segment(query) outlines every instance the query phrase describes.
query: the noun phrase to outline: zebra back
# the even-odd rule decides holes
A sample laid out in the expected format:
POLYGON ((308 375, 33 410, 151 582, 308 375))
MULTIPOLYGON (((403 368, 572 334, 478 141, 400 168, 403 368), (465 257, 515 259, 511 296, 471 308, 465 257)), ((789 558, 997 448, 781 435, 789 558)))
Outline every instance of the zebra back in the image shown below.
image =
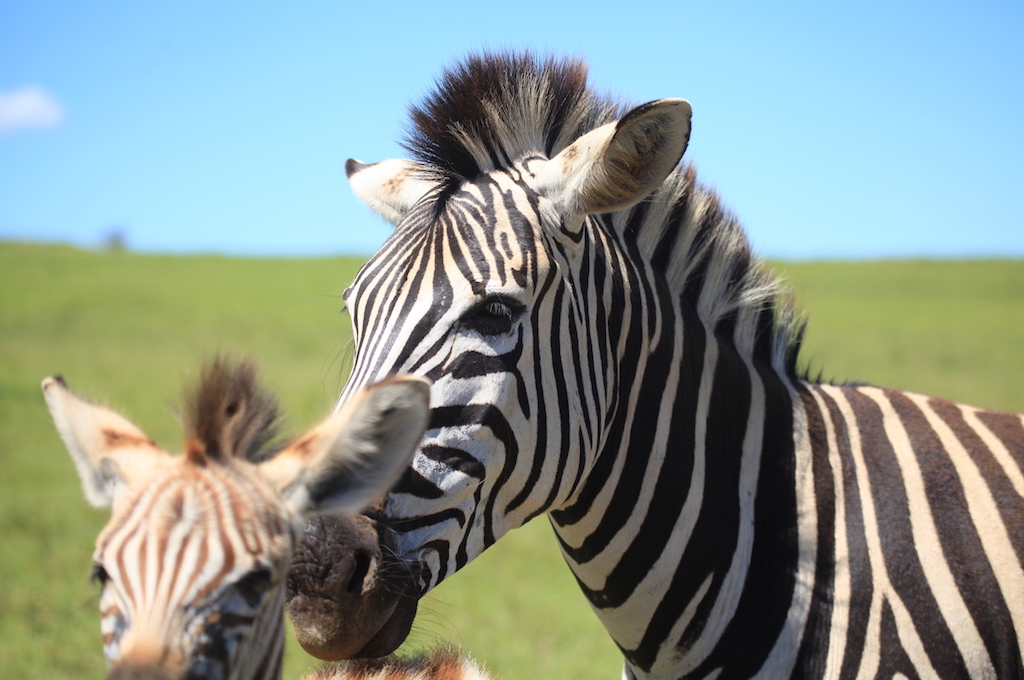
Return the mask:
POLYGON ((454 649, 437 649, 424 654, 408 656, 390 656, 384 658, 326 664, 303 676, 303 680, 495 680, 476 661, 454 649))

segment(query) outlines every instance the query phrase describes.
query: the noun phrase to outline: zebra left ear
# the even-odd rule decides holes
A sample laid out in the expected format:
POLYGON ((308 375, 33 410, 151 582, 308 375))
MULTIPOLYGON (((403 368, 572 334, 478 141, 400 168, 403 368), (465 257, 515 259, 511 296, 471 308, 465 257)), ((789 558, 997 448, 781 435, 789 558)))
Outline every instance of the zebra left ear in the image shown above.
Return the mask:
POLYGON ((119 492, 134 478, 158 459, 166 459, 168 455, 139 429, 119 414, 81 399, 70 390, 62 377, 47 377, 42 384, 45 399, 55 425, 68 450, 81 479, 85 498, 95 507, 109 507, 119 492))
POLYGON ((566 218, 579 217, 586 214, 609 212, 631 206, 650 194, 668 175, 680 160, 688 144, 692 109, 684 99, 661 99, 634 108, 616 122, 604 125, 584 135, 543 165, 535 177, 535 188, 558 206, 566 218))
POLYGON ((392 486, 411 459, 427 427, 429 416, 429 384, 423 379, 406 376, 388 379, 364 389, 347 402, 344 407, 271 459, 260 465, 260 471, 284 496, 287 502, 300 516, 329 511, 357 512, 372 504, 392 486))
POLYGON ((439 183, 430 179, 431 173, 422 165, 404 159, 394 159, 372 164, 366 164, 350 158, 346 163, 346 171, 351 187, 358 197, 372 209, 396 227, 416 202, 431 190, 438 187, 439 183))

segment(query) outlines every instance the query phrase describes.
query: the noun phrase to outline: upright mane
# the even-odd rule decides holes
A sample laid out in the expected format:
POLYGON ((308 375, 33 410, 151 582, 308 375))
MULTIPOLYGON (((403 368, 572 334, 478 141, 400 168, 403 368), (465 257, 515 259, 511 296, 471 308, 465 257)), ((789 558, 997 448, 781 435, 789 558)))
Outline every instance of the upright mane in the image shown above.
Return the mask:
POLYGON ((488 55, 475 55, 443 72, 436 89, 422 104, 411 108, 411 128, 403 145, 417 160, 437 168, 449 176, 471 180, 483 173, 510 166, 526 154, 552 157, 586 132, 618 118, 622 107, 612 99, 596 95, 587 84, 587 65, 582 60, 549 58, 542 62, 530 54, 499 53, 488 55))
MULTIPOLYGON (((403 145, 417 160, 437 170, 448 181, 451 194, 463 180, 472 180, 487 172, 513 166, 516 161, 533 154, 551 158, 586 132, 617 119, 632 107, 598 94, 587 84, 587 65, 579 59, 538 58, 528 53, 476 54, 443 72, 434 92, 410 111, 411 127, 403 145)), ((657 190, 634 207, 597 216, 599 223, 636 239, 639 250, 655 270, 663 273, 668 284, 691 301, 709 329, 733 318, 738 324, 736 338, 789 374, 796 376, 796 360, 804 325, 795 312, 787 291, 753 254, 739 220, 723 207, 714 191, 697 182, 695 169, 688 163, 676 168, 657 190)))
POLYGON ((205 458, 216 459, 239 457, 255 462, 270 456, 269 446, 277 433, 278 409, 276 398, 259 384, 255 362, 248 360, 234 362, 219 355, 204 366, 199 380, 194 388, 186 392, 185 403, 182 419, 186 434, 186 451, 192 460, 201 461, 205 458))

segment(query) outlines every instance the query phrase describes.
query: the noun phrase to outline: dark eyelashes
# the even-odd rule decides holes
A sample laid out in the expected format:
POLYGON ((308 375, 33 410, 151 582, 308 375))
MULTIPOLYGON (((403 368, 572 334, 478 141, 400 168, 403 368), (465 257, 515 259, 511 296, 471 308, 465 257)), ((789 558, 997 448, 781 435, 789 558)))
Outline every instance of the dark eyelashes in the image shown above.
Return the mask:
POLYGON ((464 314, 461 320, 461 325, 465 328, 487 336, 501 335, 510 332, 523 311, 523 305, 509 297, 500 295, 493 295, 488 297, 464 314))

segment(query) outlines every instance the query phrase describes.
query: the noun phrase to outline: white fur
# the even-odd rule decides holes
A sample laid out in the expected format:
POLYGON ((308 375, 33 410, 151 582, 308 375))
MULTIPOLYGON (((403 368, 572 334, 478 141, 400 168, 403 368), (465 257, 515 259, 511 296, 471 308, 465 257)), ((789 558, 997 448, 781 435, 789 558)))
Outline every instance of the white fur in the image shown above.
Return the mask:
POLYGON ((682 99, 663 99, 637 108, 618 120, 588 132, 538 169, 532 184, 537 191, 555 203, 565 217, 570 218, 586 214, 609 212, 631 206, 649 194, 662 183, 681 158, 688 143, 692 110, 689 103, 682 99))
POLYGON ((356 168, 349 176, 351 187, 358 197, 390 223, 397 226, 412 207, 426 194, 439 186, 438 182, 431 179, 432 173, 423 165, 405 159, 393 159, 367 165, 356 161, 350 162, 356 168))

